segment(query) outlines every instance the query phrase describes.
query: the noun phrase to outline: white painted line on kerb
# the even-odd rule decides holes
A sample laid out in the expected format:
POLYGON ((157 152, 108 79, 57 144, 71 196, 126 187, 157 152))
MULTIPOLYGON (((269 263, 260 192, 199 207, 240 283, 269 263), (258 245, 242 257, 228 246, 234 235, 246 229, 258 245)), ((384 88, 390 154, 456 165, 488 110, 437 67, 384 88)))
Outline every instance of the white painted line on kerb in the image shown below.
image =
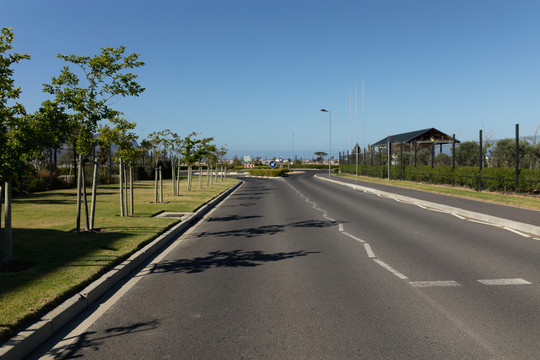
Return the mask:
POLYGON ((341 222, 338 226, 338 230, 341 232, 345 231, 344 230, 343 224, 341 222))
POLYGON ((408 277, 394 269, 390 266, 379 259, 374 259, 375 262, 399 278, 403 280, 405 280, 409 279, 408 277))
POLYGON ((492 279, 476 280, 479 282, 484 285, 495 285, 493 286, 502 285, 527 285, 531 284, 530 282, 525 280, 521 278, 516 278, 514 279, 492 279))
POLYGON ((508 227, 504 227, 504 229, 505 229, 521 236, 529 238, 532 237, 528 235, 513 229, 508 227))
POLYGON ((410 284, 414 287, 458 287, 462 285, 455 281, 416 281, 414 282, 410 282, 410 284))
POLYGON ((365 243, 365 241, 349 233, 345 232, 343 232, 343 234, 359 242, 364 243, 365 243))
POLYGON ((363 244, 367 254, 369 258, 374 258, 376 257, 369 244, 367 243, 365 243, 363 244))

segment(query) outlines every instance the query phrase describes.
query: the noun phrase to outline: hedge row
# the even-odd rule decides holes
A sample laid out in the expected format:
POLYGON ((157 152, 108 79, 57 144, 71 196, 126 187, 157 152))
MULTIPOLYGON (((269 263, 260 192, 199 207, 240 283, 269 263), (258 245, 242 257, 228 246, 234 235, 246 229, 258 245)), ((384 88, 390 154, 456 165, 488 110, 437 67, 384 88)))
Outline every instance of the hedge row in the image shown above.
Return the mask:
POLYGON ((287 169, 249 169, 249 174, 252 176, 258 176, 277 177, 284 176, 285 174, 289 172, 289 170, 287 169))
MULTIPOLYGON (((394 165, 390 167, 390 179, 403 180, 423 182, 435 184, 441 184, 461 186, 471 188, 478 190, 484 190, 507 192, 511 192, 515 191, 515 170, 507 168, 483 168, 481 174, 478 167, 456 167, 453 171, 451 166, 439 166, 431 168, 430 166, 420 166, 416 167, 407 165, 402 167, 394 165)), ((523 193, 537 194, 540 193, 540 170, 520 169, 518 181, 518 192, 523 193)), ((388 178, 388 169, 387 165, 379 165, 375 166, 365 165, 359 165, 358 170, 360 175, 373 177, 388 178)), ((341 165, 341 171, 347 173, 356 174, 356 169, 355 165, 341 165)))

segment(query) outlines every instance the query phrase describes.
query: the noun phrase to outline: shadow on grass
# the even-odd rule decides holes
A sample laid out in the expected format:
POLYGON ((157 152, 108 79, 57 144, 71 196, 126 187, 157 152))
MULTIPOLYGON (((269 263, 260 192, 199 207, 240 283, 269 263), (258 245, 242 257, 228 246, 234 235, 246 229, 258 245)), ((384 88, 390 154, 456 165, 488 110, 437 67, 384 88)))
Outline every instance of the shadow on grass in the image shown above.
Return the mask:
POLYGON ((203 272, 210 269, 228 267, 256 267, 268 262, 273 262, 320 253, 321 252, 310 252, 303 250, 289 252, 267 253, 260 251, 252 251, 235 250, 231 251, 217 251, 209 252, 207 257, 198 257, 191 259, 182 259, 160 262, 152 269, 151 273, 164 273, 168 272, 194 274, 203 272))
POLYGON ((0 301, 0 313, 7 308, 16 308, 16 304, 33 299, 39 299, 44 287, 55 286, 62 290, 55 291, 59 297, 40 307, 41 300, 37 301, 31 310, 21 308, 21 313, 15 314, 18 318, 6 319, 7 324, 5 328, 0 329, 0 344, 30 324, 87 285, 127 257, 129 254, 120 255, 115 250, 119 240, 131 235, 127 233, 117 232, 91 233, 72 233, 58 230, 30 229, 13 228, 13 262, 18 263, 33 263, 31 267, 21 267, 21 271, 5 272, 0 272, 0 299, 9 294, 16 303, 12 304, 5 301, 0 301), (86 270, 77 271, 77 275, 64 275, 51 278, 52 274, 69 269, 77 268, 86 270), (54 285, 44 283, 43 279, 55 279, 54 285), (80 278, 87 278, 80 284, 80 278))
POLYGON ((296 222, 280 225, 266 225, 257 227, 213 232, 203 232, 198 235, 198 237, 243 237, 250 238, 262 235, 273 235, 284 231, 289 228, 325 228, 338 225, 342 222, 338 221, 331 221, 309 220, 296 222))

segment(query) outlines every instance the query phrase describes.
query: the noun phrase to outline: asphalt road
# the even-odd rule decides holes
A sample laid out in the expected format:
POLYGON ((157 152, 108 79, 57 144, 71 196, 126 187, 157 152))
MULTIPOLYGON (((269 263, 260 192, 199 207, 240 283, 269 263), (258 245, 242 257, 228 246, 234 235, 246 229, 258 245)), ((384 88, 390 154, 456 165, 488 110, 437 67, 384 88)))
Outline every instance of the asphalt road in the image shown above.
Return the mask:
POLYGON ((152 264, 103 302, 96 312, 78 320, 63 336, 50 342, 32 357, 110 359, 411 359, 540 359, 540 242, 509 231, 382 198, 314 179, 312 172, 288 176, 285 180, 249 179, 201 223, 184 235, 152 264))

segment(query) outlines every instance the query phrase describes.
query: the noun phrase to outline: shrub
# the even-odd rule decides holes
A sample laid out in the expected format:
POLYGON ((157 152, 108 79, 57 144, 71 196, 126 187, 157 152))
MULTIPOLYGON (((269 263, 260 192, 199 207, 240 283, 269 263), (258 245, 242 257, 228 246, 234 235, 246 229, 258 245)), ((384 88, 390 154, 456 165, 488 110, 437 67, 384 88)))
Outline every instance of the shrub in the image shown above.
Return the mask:
POLYGON ((249 169, 249 174, 252 176, 260 176, 277 177, 286 175, 289 171, 288 169, 249 169))

